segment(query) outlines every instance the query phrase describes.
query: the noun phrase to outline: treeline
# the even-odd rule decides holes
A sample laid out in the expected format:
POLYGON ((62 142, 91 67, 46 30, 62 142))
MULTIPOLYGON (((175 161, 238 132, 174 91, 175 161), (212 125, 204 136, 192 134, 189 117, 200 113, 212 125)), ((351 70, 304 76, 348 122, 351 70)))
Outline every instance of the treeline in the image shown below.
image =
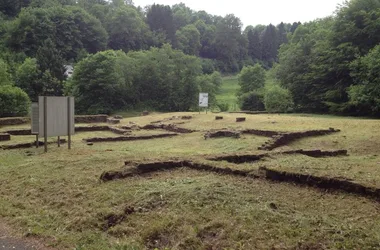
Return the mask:
POLYGON ((0 74, 0 95, 10 97, 0 99, 1 116, 8 115, 21 115, 29 110, 25 107, 30 101, 36 101, 39 95, 55 95, 74 94, 78 101, 78 107, 81 112, 110 112, 115 109, 145 105, 164 111, 190 110, 195 104, 197 90, 210 92, 212 104, 216 105, 215 94, 220 83, 220 75, 214 71, 230 73, 238 72, 246 65, 259 63, 268 69, 276 62, 280 45, 287 42, 287 34, 295 31, 299 23, 262 26, 249 26, 243 31, 240 19, 231 14, 224 17, 211 15, 204 11, 195 11, 182 4, 168 6, 155 4, 144 8, 134 6, 131 1, 115 0, 111 1, 99 0, 3 0, 0 4, 0 64, 4 65, 0 74), (74 78, 67 81, 65 65, 75 65, 74 78), (9 111, 11 96, 17 96, 17 103, 25 106, 9 111), (169 57, 165 59, 165 52, 169 57))
POLYGON ((333 113, 349 115, 380 116, 380 0, 351 0, 340 7, 335 16, 322 19, 300 25, 293 34, 288 35, 289 43, 282 45, 279 54, 279 63, 274 69, 276 77, 283 87, 289 89, 293 97, 295 111, 302 112, 333 113))

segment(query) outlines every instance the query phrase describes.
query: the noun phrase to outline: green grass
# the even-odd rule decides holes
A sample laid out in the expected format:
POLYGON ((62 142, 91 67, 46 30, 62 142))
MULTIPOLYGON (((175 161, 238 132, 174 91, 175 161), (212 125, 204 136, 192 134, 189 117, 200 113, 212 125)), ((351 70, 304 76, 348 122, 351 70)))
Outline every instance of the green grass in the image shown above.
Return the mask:
POLYGON ((229 105, 229 111, 237 111, 239 110, 239 106, 238 106, 236 93, 237 93, 240 87, 238 84, 238 80, 237 76, 226 76, 228 77, 223 77, 223 82, 221 86, 220 91, 217 95, 216 98, 219 103, 228 103, 229 105))
MULTIPOLYGON (((378 249, 380 240, 380 216, 377 202, 354 195, 338 192, 329 193, 315 189, 288 184, 226 176, 186 169, 160 172, 105 183, 99 182, 99 176, 105 171, 123 169, 124 161, 150 161, 176 159, 190 159, 203 162, 207 156, 243 153, 264 153, 256 149, 268 138, 244 135, 239 139, 224 138, 203 140, 203 135, 207 130, 227 128, 234 129, 250 128, 283 131, 299 131, 309 129, 325 129, 332 127, 343 130, 337 134, 300 140, 275 150, 277 152, 293 149, 317 149, 328 150, 347 149, 350 155, 346 157, 326 158, 319 159, 296 155, 270 157, 258 162, 238 165, 225 162, 213 162, 217 166, 256 171, 261 166, 291 172, 297 172, 346 179, 362 184, 380 188, 379 156, 380 140, 380 121, 376 120, 302 115, 247 115, 247 123, 235 123, 236 114, 223 114, 224 120, 216 122, 213 114, 173 113, 123 119, 122 124, 133 122, 142 125, 173 116, 193 115, 193 119, 177 126, 196 129, 200 132, 170 138, 142 141, 106 143, 99 143, 89 146, 82 142, 84 138, 100 136, 117 136, 109 132, 83 132, 73 136, 73 148, 70 152, 64 144, 60 149, 50 144, 48 154, 43 154, 43 148, 0 151, 0 217, 24 235, 36 238, 58 249, 212 249, 297 249, 378 249), (105 215, 121 213, 126 206, 133 206, 138 211, 130 215, 120 224, 106 231, 102 229, 105 215)), ((33 141, 33 136, 12 136, 12 142, 33 141)), ((135 135, 158 133, 163 131, 141 131, 134 131, 135 135)), ((0 141, 0 145, 10 143, 0 141)))

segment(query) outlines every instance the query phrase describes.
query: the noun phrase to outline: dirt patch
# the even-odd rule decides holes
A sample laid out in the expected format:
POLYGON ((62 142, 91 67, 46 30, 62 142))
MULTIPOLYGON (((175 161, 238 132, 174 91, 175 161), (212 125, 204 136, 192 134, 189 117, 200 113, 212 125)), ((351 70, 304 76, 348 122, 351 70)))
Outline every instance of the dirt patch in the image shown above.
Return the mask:
POLYGON ((330 190, 338 190, 363 196, 374 198, 380 201, 380 189, 376 188, 368 187, 361 184, 355 183, 348 180, 344 180, 336 178, 321 177, 317 176, 301 174, 298 173, 284 172, 266 168, 267 167, 260 167, 259 171, 265 178, 272 181, 294 183, 314 187, 321 189, 330 190))
POLYGON ((106 115, 81 115, 79 116, 75 116, 75 123, 106 123, 107 121, 108 116, 106 115))
POLYGON ((204 136, 205 139, 213 138, 228 137, 236 138, 240 138, 241 133, 237 131, 225 130, 222 130, 218 131, 211 131, 207 132, 204 136))
POLYGON ((28 123, 30 122, 30 118, 26 117, 10 117, 8 118, 0 118, 0 126, 4 126, 17 125, 28 123))
POLYGON ((127 205, 124 209, 123 213, 119 214, 109 214, 105 216, 104 216, 102 220, 104 221, 101 227, 102 229, 102 230, 106 231, 112 227, 113 227, 119 224, 125 220, 127 216, 135 212, 135 211, 134 207, 128 206, 127 205))
POLYGON ((297 140, 308 137, 319 136, 328 135, 334 133, 340 132, 340 130, 337 130, 333 128, 331 128, 327 130, 312 130, 308 131, 300 132, 285 133, 273 136, 272 140, 265 143, 265 144, 258 148, 260 150, 269 150, 269 151, 282 146, 289 144, 294 141, 297 140))
POLYGON ((83 139, 83 141, 88 142, 113 142, 128 141, 147 140, 161 138, 165 138, 177 136, 179 134, 175 134, 174 133, 170 134, 161 134, 157 135, 137 136, 131 136, 111 137, 103 137, 97 138, 99 137, 83 139))
MULTIPOLYGON (((22 143, 18 144, 6 145, 0 146, 0 149, 6 150, 19 149, 27 148, 31 148, 36 146, 36 142, 31 142, 33 143, 22 143)), ((60 139, 60 143, 63 144, 67 142, 66 139, 60 139)), ((44 142, 40 141, 38 143, 39 146, 44 146, 44 142)), ((58 142, 48 142, 48 144, 55 144, 58 142)))
POLYGON ((0 141, 7 141, 11 140, 11 135, 7 133, 0 133, 0 141))
POLYGON ((148 125, 141 127, 140 128, 140 129, 147 130, 152 130, 161 129, 172 132, 177 133, 181 133, 185 134, 188 133, 192 133, 196 131, 194 130, 183 128, 178 127, 173 124, 157 124, 159 125, 153 124, 148 124, 148 125))

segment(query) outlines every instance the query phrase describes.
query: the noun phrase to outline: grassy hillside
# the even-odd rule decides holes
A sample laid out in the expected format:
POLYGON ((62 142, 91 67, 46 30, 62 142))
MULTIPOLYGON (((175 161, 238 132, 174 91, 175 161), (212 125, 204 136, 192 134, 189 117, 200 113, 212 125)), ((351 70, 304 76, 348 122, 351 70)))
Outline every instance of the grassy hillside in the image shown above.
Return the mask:
POLYGON ((231 76, 223 77, 223 82, 220 91, 216 96, 218 103, 228 103, 229 107, 229 111, 235 111, 239 110, 239 108, 237 102, 237 98, 236 94, 240 87, 238 84, 238 79, 237 75, 235 76, 231 76))
MULTIPOLYGON (((48 153, 44 154, 42 149, 0 150, 0 218, 6 221, 24 235, 38 239, 58 249, 218 249, 377 249, 380 241, 380 218, 378 202, 360 195, 339 191, 333 191, 268 180, 260 177, 254 178, 183 168, 133 175, 124 179, 102 182, 98 178, 106 171, 129 170, 124 162, 141 162, 189 160, 216 167, 249 172, 259 176, 261 167, 292 173, 333 178, 337 180, 354 182, 366 186, 380 188, 379 162, 380 124, 379 120, 350 119, 337 117, 284 115, 257 115, 247 116, 247 123, 236 123, 235 118, 242 115, 224 114, 224 120, 216 121, 214 114, 172 113, 122 119, 122 125, 144 125, 167 119, 164 123, 198 131, 188 134, 181 134, 172 138, 134 141, 95 143, 91 147, 81 140, 90 137, 115 137, 119 136, 108 131, 75 133, 71 152, 64 145, 60 148, 50 144, 48 153), (232 138, 203 139, 206 131, 227 128, 231 130, 258 129, 277 131, 299 131, 331 128, 342 129, 340 133, 298 140, 269 152, 257 149, 270 138, 243 134, 240 139, 232 138), (315 158, 303 155, 273 154, 296 149, 348 150, 349 156, 315 158), (224 161, 216 162, 209 159, 215 155, 260 154, 265 153, 271 155, 255 162, 236 164, 224 161), (171 116, 192 115, 192 120, 182 120, 171 116)), ((162 130, 133 129, 130 136, 135 136, 168 133, 162 130)), ((32 141, 35 136, 13 136, 10 142, 0 142, 0 145, 32 141)), ((14 127, 2 127, 3 132, 14 127)), ((30 125, 20 125, 13 128, 26 127, 30 125)))

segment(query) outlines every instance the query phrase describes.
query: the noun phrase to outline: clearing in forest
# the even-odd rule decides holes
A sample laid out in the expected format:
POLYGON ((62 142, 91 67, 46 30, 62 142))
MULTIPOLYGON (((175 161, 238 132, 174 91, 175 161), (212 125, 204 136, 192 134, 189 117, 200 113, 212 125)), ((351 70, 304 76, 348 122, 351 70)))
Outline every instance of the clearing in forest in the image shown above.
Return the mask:
POLYGON ((327 116, 262 114, 258 115, 218 114, 224 118, 216 121, 216 114, 180 113, 169 113, 122 119, 120 124, 77 124, 71 151, 63 144, 59 149, 51 137, 48 154, 43 153, 43 148, 32 148, 34 136, 28 134, 29 124, 0 127, 0 134, 9 133, 12 140, 0 141, 0 217, 27 238, 31 238, 55 249, 346 249, 375 249, 380 247, 380 216, 378 212, 380 195, 380 121, 327 116), (235 118, 246 117, 246 122, 237 123, 235 118))

